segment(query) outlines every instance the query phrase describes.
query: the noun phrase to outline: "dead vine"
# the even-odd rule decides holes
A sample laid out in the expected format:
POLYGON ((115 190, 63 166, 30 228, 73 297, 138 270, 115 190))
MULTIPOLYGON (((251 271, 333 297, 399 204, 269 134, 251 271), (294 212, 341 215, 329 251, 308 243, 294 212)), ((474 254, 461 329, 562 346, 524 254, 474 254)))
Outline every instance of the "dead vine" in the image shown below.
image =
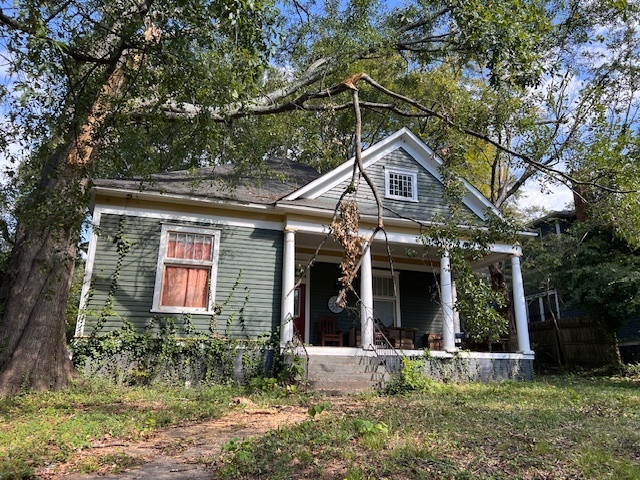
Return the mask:
POLYGON ((355 200, 347 200, 343 199, 339 205, 339 215, 332 220, 331 227, 331 234, 333 238, 343 249, 343 257, 340 266, 342 274, 338 279, 343 288, 340 293, 338 301, 341 306, 346 306, 346 289, 351 288, 352 283, 356 276, 359 268, 360 260, 365 243, 365 239, 358 235, 360 216, 359 207, 355 200))

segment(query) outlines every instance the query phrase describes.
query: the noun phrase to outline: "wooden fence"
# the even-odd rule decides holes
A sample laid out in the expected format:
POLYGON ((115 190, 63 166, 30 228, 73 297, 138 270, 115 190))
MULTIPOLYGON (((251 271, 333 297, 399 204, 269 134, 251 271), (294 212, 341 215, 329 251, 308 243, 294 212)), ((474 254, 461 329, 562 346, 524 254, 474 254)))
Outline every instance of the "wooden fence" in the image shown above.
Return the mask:
POLYGON ((617 356, 614 338, 600 327, 588 317, 578 317, 574 318, 564 318, 557 321, 557 329, 553 321, 529 323, 530 340, 536 353, 536 359, 544 364, 567 365, 600 366, 610 363, 617 356))

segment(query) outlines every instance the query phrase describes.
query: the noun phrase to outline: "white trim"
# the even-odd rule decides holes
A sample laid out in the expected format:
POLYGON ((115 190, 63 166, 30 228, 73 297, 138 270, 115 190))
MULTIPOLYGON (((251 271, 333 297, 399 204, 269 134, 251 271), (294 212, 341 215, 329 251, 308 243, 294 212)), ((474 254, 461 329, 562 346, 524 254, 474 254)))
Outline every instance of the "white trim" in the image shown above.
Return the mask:
MULTIPOLYGON (((297 220, 287 219, 286 228, 302 233, 308 233, 326 235, 329 231, 329 226, 297 220)), ((387 231, 387 237, 390 243, 414 245, 423 245, 417 234, 402 233, 390 231, 387 231)), ((519 245, 496 244, 492 244, 488 246, 491 253, 497 253, 522 256, 522 250, 519 245)), ((373 230, 360 229, 358 235, 369 239, 373 230)), ((459 246, 465 246, 470 243, 469 240, 461 239, 457 241, 459 246)), ((377 234, 375 240, 382 236, 377 234)), ((436 247, 435 242, 432 246, 436 247)))
POLYGON ((171 220, 179 222, 205 222, 215 226, 232 226, 254 228, 258 228, 281 231, 283 228, 283 222, 279 221, 259 220, 250 220, 232 216, 200 214, 196 213, 182 214, 170 210, 136 207, 114 207, 98 204, 94 209, 94 216, 96 211, 100 212, 103 214, 124 215, 158 219, 163 220, 171 220))
POLYGON ((392 167, 384 167, 385 183, 385 198, 408 202, 418 203, 418 190, 417 186, 418 180, 418 174, 417 170, 411 170, 392 167), (390 191, 391 186, 390 175, 396 175, 410 177, 411 179, 411 196, 407 197, 393 194, 390 191))
POLYGON ((214 314, 215 310, 214 306, 215 300, 217 273, 219 254, 221 230, 204 227, 164 224, 161 228, 161 237, 159 247, 153 298, 153 305, 150 313, 183 313, 214 314), (195 262, 168 261, 166 256, 169 234, 176 232, 212 236, 212 260, 209 262, 199 262, 194 264, 210 267, 208 303, 206 308, 172 306, 163 306, 161 303, 161 296, 163 289, 164 272, 166 263, 174 263, 182 265, 193 265, 195 262))
POLYGON ((92 225, 85 267, 83 278, 83 282, 80 299, 76 327, 74 337, 80 337, 84 335, 84 329, 86 318, 86 308, 88 303, 91 285, 92 274, 97 247, 98 237, 98 230, 100 225, 101 215, 100 208, 93 212, 91 225, 92 225))
MULTIPOLYGON (((406 127, 404 127, 390 136, 370 147, 362 153, 363 165, 365 169, 398 148, 403 148, 420 165, 442 184, 444 182, 439 170, 443 163, 441 159, 434 152, 406 127)), ((294 200, 300 198, 307 198, 314 199, 349 178, 352 173, 353 157, 343 164, 287 196, 282 200, 294 200)), ((460 178, 468 192, 463 198, 463 203, 474 213, 483 220, 486 220, 485 210, 490 210, 501 219, 501 215, 496 207, 465 179, 460 178)))
POLYGON ((294 302, 295 280, 295 251, 296 245, 295 232, 287 229, 283 234, 283 244, 281 278, 282 283, 281 288, 281 308, 280 331, 280 346, 284 347, 292 342, 294 338, 294 302))
MULTIPOLYGON (((287 213, 318 217, 322 218, 316 224, 321 224, 322 221, 330 222, 334 213, 333 209, 320 208, 301 205, 289 204, 279 202, 278 207, 287 213)), ((430 226, 446 226, 446 223, 416 219, 417 221, 406 219, 389 217, 385 217, 384 221, 386 226, 412 227, 417 228, 418 224, 430 226)), ((483 231, 488 231, 488 227, 478 226, 463 225, 459 224, 454 227, 462 231, 476 229, 483 231)), ((369 223, 376 225, 378 220, 376 215, 361 215, 362 223, 369 223)), ((522 237, 537 237, 539 233, 527 231, 520 231, 516 234, 522 237)), ((287 220, 287 226, 293 221, 287 220)))
POLYGON ((273 208, 272 202, 267 204, 245 203, 231 199, 224 199, 165 193, 132 189, 96 186, 92 188, 93 195, 97 195, 124 198, 132 198, 140 200, 155 201, 161 201, 182 206, 189 204, 194 205, 208 204, 215 207, 221 207, 225 209, 246 210, 267 210, 273 208))
POLYGON ((375 286, 375 277, 384 278, 393 278, 393 283, 395 287, 395 296, 387 296, 377 295, 373 291, 374 311, 375 309, 375 302, 376 298, 383 300, 393 300, 395 303, 395 325, 391 325, 397 327, 402 327, 401 317, 400 296, 399 271, 394 267, 393 277, 390 270, 373 268, 372 271, 373 282, 375 286))
MULTIPOLYGON (((461 350, 454 352, 447 352, 443 350, 432 350, 428 351, 422 350, 397 349, 401 356, 421 356, 428 355, 432 357, 448 358, 483 359, 506 360, 534 360, 535 356, 533 353, 476 352, 461 350)), ((307 346, 306 351, 310 357, 318 355, 321 356, 341 356, 364 357, 371 357, 379 355, 376 351, 359 348, 349 347, 335 347, 307 346)), ((305 355, 305 351, 300 347, 295 351, 299 355, 305 355)))

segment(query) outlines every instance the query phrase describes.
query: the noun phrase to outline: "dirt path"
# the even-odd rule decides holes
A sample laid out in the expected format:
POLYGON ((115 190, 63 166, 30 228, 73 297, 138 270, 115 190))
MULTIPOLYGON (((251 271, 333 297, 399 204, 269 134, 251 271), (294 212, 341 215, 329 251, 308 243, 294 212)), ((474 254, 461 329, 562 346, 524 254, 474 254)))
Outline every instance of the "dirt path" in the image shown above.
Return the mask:
POLYGON ((261 408, 245 399, 239 399, 239 408, 223 418, 187 426, 175 427, 160 431, 150 439, 140 442, 107 442, 94 444, 92 448, 78 453, 71 462, 55 468, 55 472, 45 470, 38 472, 38 478, 45 479, 88 480, 94 479, 109 480, 128 480, 153 478, 154 480, 199 479, 211 478, 211 472, 206 469, 221 452, 222 446, 234 438, 241 440, 260 435, 277 428, 301 422, 308 418, 307 407, 295 406, 281 406, 266 408, 261 408), (109 464, 109 459, 120 464, 127 459, 132 459, 139 465, 119 474, 109 473, 114 470, 109 464), (92 462, 100 466, 91 474, 70 474, 66 472, 76 471, 80 465, 88 465, 92 462))

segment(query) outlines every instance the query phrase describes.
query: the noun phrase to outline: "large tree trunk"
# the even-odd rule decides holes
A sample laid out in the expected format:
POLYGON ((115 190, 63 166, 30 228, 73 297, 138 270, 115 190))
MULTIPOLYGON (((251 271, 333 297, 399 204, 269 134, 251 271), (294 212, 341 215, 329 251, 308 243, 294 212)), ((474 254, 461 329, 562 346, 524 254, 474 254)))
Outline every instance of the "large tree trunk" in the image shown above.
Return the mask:
POLYGON ((78 195, 82 192, 84 182, 76 176, 76 169, 66 164, 69 149, 49 156, 43 171, 43 177, 36 194, 30 195, 20 213, 15 242, 0 295, 0 303, 4 303, 4 312, 0 321, 0 396, 12 395, 24 388, 38 390, 57 390, 65 387, 74 372, 68 353, 65 335, 65 316, 77 245, 78 234, 83 211, 78 195), (55 206, 45 210, 36 202, 46 202, 55 206), (44 219, 42 211, 49 213, 44 219))
POLYGON ((50 154, 44 164, 40 183, 25 200, 18 213, 17 237, 0 293, 0 304, 5 306, 0 325, 0 397, 14 394, 24 387, 33 390, 62 389, 68 384, 69 377, 75 373, 67 351, 65 332, 65 317, 80 229, 85 214, 87 175, 94 163, 99 140, 94 137, 110 110, 111 102, 120 91, 125 80, 122 70, 114 65, 104 73, 105 81, 91 108, 85 121, 79 122, 80 126, 70 132, 67 143, 50 154))

